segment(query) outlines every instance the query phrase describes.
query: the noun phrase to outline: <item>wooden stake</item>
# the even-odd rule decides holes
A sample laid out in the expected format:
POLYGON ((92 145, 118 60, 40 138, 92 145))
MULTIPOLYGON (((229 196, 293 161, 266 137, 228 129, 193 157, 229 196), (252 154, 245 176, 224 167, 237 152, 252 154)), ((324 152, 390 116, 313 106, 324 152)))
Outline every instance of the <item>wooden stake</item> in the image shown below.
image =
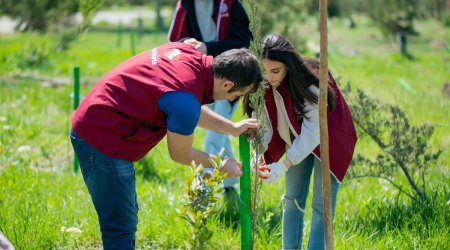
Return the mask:
POLYGON ((327 120, 327 95, 328 81, 327 34, 327 0, 320 0, 320 70, 319 85, 320 89, 319 102, 320 142, 320 148, 322 180, 322 184, 324 211, 325 244, 325 249, 329 250, 333 250, 333 222, 331 204, 331 185, 329 161, 328 125, 327 120))

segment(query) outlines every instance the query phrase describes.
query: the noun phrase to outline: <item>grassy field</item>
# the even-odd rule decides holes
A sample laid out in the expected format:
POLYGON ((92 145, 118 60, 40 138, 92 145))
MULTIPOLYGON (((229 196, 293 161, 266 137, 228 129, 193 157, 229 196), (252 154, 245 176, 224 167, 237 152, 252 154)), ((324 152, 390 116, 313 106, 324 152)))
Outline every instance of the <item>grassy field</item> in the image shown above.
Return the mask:
MULTIPOLYGON (((56 49, 59 39, 59 35, 17 34, 0 36, 0 229, 18 249, 90 249, 101 248, 101 239, 95 211, 80 173, 74 173, 72 161, 73 155, 68 135, 72 105, 70 84, 73 65, 80 65, 83 83, 81 93, 85 95, 100 76, 131 55, 128 36, 124 35, 119 47, 117 34, 111 33, 90 32, 84 39, 75 43, 68 51, 60 52, 56 49), (82 230, 78 233, 65 230, 73 227, 82 230)), ((384 102, 399 105, 414 124, 429 122, 437 124, 431 147, 445 149, 437 165, 427 176, 430 181, 429 192, 433 199, 423 204, 413 203, 401 196, 388 183, 374 179, 345 180, 339 192, 334 231, 336 249, 446 249, 450 244, 450 152, 450 97, 442 93, 443 84, 450 81, 449 30, 436 22, 424 20, 416 25, 421 36, 409 38, 409 49, 414 59, 406 59, 399 54, 396 42, 385 38, 367 19, 357 19, 357 29, 347 29, 342 20, 331 20, 329 30, 330 68, 343 85, 348 82, 384 102)), ((183 248, 184 240, 190 237, 188 227, 176 214, 182 187, 189 168, 175 163, 169 157, 164 141, 137 164, 137 188, 140 206, 137 239, 137 249, 162 249, 183 248)), ((281 205, 280 198, 283 193, 283 183, 272 186, 263 185, 263 201, 260 236, 255 246, 259 249, 279 249, 281 245, 281 205)), ((239 249, 240 243, 239 227, 235 228, 216 217, 207 223, 215 233, 208 249, 239 249)), ((155 32, 136 39, 136 50, 140 52, 166 41, 166 34, 155 32)), ((309 22, 299 27, 299 35, 310 38, 309 44, 318 44, 317 24, 309 22)), ((369 156, 377 150, 367 137, 362 137, 358 143, 356 150, 369 156)), ((197 128, 194 141, 196 148, 202 148, 204 131, 197 128)), ((307 206, 305 234, 309 233, 311 209, 307 206)), ((233 119, 242 119, 242 114, 239 110, 233 119)), ((237 140, 233 138, 233 144, 237 150, 237 140)), ((308 241, 304 238, 304 248, 308 241)))

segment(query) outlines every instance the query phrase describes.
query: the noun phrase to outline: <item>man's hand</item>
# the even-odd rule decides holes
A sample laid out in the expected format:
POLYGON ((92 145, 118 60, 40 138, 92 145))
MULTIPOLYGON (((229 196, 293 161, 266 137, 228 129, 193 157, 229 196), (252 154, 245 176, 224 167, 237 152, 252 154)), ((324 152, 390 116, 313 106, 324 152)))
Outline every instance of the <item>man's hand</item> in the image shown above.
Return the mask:
POLYGON ((251 130, 256 130, 258 129, 260 125, 257 119, 255 119, 251 118, 251 119, 242 120, 242 121, 233 123, 233 131, 230 131, 230 135, 237 137, 242 134, 244 133, 248 133, 251 137, 253 135, 253 131, 251 130))
POLYGON ((205 43, 199 41, 194 47, 203 54, 207 54, 207 48, 205 43))
POLYGON ((204 54, 207 54, 207 49, 206 44, 202 42, 197 40, 194 38, 188 38, 183 41, 184 43, 189 44, 193 46, 199 51, 204 54))
POLYGON ((194 38, 188 38, 184 40, 183 39, 183 43, 191 45, 195 47, 196 44, 200 42, 194 38))
POLYGON ((225 163, 219 170, 221 173, 225 173, 226 174, 226 178, 229 178, 238 177, 242 175, 242 163, 234 159, 227 159, 226 158, 225 163))
POLYGON ((280 181, 283 174, 288 170, 286 167, 283 162, 276 162, 259 168, 260 179, 264 180, 262 181, 267 183, 272 184, 276 183, 280 181))

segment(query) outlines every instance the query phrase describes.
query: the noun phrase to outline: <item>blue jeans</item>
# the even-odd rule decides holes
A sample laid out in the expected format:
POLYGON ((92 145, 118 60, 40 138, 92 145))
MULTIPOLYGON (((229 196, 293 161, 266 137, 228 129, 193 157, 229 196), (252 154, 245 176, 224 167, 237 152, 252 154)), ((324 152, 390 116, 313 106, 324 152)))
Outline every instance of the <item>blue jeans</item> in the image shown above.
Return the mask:
MULTIPOLYGON (((308 249, 315 250, 320 249, 324 249, 324 224, 323 207, 322 184, 322 178, 320 162, 312 153, 305 160, 289 169, 286 174, 285 187, 286 188, 283 200, 282 245, 282 249, 301 249, 303 233, 304 216, 305 206, 308 195, 311 176, 314 168, 314 181, 312 207, 313 210, 310 235, 308 245, 308 249)), ((336 199, 338 190, 340 185, 333 175, 330 174, 331 179, 332 199, 332 206, 333 218, 336 205, 336 199)))
MULTIPOLYGON (((216 155, 224 148, 224 151, 222 156, 235 159, 234 153, 229 136, 225 134, 220 133, 213 131, 207 130, 206 132, 204 144, 205 152, 216 155)), ((219 100, 214 103, 209 107, 216 113, 222 116, 227 119, 231 119, 237 107, 237 102, 231 103, 227 100, 219 100)), ((239 177, 232 177, 224 180, 224 187, 232 187, 239 181, 239 177)))
POLYGON ((81 138, 72 130, 70 136, 75 153, 78 158, 83 177, 92 199, 98 216, 102 236, 103 246, 105 250, 112 249, 134 249, 135 245, 135 233, 137 228, 138 218, 138 206, 136 190, 135 170, 132 162, 109 157, 97 150, 81 138))

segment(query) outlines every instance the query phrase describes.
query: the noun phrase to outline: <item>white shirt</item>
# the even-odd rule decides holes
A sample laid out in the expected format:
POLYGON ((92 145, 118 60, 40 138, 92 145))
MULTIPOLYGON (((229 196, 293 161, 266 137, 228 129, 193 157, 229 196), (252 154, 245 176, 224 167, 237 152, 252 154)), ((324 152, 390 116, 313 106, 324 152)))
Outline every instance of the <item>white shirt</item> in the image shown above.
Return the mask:
POLYGON ((212 16, 213 16, 214 0, 195 0, 195 12, 197 20, 198 25, 204 42, 217 41, 217 28, 212 16))
MULTIPOLYGON (((296 137, 291 145, 287 144, 286 158, 294 165, 298 164, 304 160, 320 143, 319 111, 318 104, 313 104, 306 101, 304 103, 305 114, 309 119, 304 118, 301 127, 301 131, 300 136, 296 133, 290 121, 287 117, 287 113, 281 95, 277 92, 274 91, 274 96, 277 107, 277 117, 278 125, 277 129, 284 141, 289 140, 290 142, 289 132, 289 128, 296 137), (281 121, 288 124, 290 126, 282 125, 280 126, 281 121), (288 139, 282 137, 286 137, 286 130, 288 139), (280 111, 286 114, 279 114, 280 111), (280 97, 282 99, 277 101, 280 97), (280 133, 280 130, 284 131, 280 133), (277 98, 276 92, 278 94, 277 98)), ((264 149, 266 150, 273 134, 273 129, 270 124, 266 130, 265 128, 263 141, 264 145, 264 149)), ((318 96, 319 94, 319 88, 313 85, 311 85, 309 89, 318 96)), ((268 119, 268 112, 265 108, 265 117, 263 119, 268 119)))

